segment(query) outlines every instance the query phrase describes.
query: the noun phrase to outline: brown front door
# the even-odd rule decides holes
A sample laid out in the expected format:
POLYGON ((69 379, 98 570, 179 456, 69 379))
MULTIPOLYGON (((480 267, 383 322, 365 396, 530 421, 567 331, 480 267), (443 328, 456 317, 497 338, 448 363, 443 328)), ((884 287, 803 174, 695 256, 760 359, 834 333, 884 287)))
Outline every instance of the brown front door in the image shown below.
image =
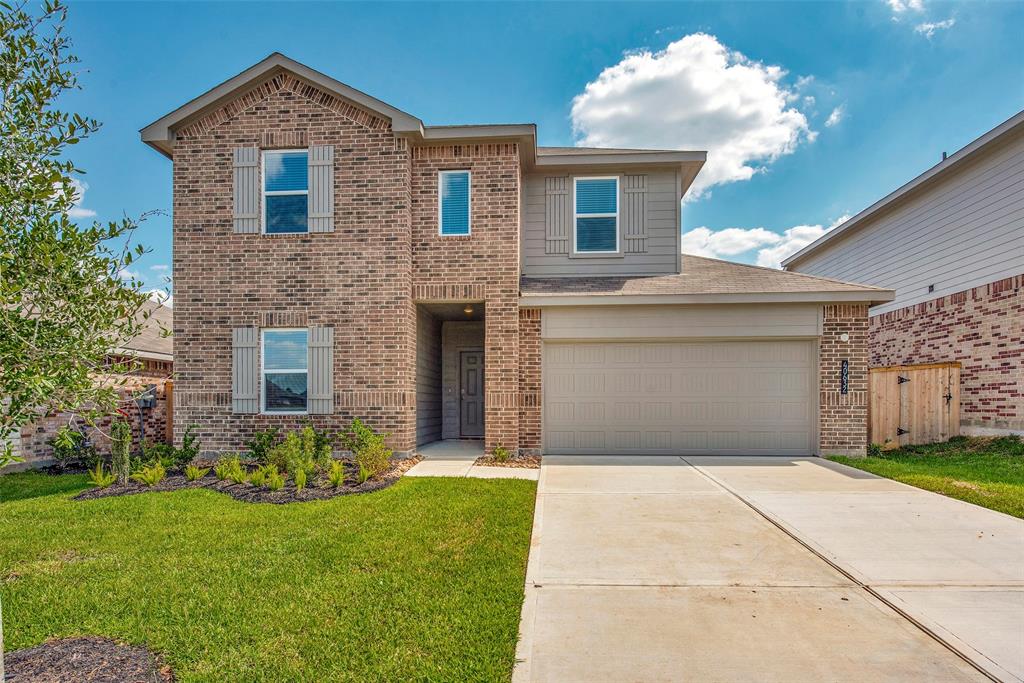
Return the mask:
POLYGON ((482 351, 462 351, 460 355, 460 436, 465 437, 482 437, 484 433, 484 355, 482 351))

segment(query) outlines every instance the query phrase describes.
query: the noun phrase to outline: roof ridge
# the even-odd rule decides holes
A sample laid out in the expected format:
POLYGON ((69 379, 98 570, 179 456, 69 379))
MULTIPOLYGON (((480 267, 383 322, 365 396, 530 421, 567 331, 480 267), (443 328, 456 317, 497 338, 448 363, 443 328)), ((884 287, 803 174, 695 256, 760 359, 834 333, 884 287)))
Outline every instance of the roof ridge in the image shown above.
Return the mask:
POLYGON ((727 264, 729 265, 752 269, 771 272, 788 276, 796 276, 801 278, 810 279, 880 291, 889 291, 884 288, 872 285, 808 274, 762 266, 742 263, 709 257, 690 254, 684 252, 682 256, 727 264))

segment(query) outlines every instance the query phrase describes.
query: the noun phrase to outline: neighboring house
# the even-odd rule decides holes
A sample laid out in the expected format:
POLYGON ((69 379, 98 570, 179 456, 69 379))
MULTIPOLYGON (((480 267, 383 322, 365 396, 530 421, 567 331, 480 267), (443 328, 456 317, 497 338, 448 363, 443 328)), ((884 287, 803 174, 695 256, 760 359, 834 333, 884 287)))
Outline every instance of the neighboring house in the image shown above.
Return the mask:
MULTIPOLYGON (((150 314, 136 337, 114 349, 108 358, 108 362, 132 362, 137 368, 127 375, 113 375, 107 378, 123 382, 119 391, 126 400, 125 406, 137 438, 142 434, 149 441, 162 442, 166 440, 168 403, 166 384, 173 372, 172 339, 164 334, 163 330, 170 330, 173 324, 172 309, 153 302, 145 302, 139 316, 150 314), (156 395, 152 407, 137 407, 126 401, 152 386, 156 395)), ((77 427, 79 423, 72 414, 60 413, 48 416, 22 428, 20 435, 14 439, 15 452, 25 460, 18 468, 44 466, 53 463, 51 441, 61 427, 71 425, 77 427)), ((102 451, 106 446, 105 433, 110 420, 101 420, 98 430, 89 430, 90 437, 102 451)))
POLYGON ((277 53, 141 130, 142 140, 173 160, 176 375, 175 438, 194 422, 205 450, 239 450, 252 432, 272 426, 297 427, 307 421, 335 430, 357 416, 387 434, 399 454, 443 438, 482 438, 488 450, 497 446, 545 453, 864 453, 866 445, 867 306, 892 299, 887 290, 680 255, 680 200, 705 161, 705 152, 537 147, 535 125, 433 126, 277 53))
POLYGON ((895 290, 897 298, 870 308, 870 362, 873 367, 959 361, 961 365, 961 432, 971 434, 1024 433, 1024 115, 1022 111, 782 262, 789 271, 865 282, 895 290))

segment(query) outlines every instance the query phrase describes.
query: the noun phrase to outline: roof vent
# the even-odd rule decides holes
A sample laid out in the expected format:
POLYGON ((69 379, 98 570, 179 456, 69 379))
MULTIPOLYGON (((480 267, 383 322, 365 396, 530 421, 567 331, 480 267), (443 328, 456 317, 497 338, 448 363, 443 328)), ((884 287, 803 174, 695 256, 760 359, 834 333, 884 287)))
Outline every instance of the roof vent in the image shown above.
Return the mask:
POLYGON ((947 158, 947 152, 943 151, 942 154, 942 159, 944 162, 947 158))

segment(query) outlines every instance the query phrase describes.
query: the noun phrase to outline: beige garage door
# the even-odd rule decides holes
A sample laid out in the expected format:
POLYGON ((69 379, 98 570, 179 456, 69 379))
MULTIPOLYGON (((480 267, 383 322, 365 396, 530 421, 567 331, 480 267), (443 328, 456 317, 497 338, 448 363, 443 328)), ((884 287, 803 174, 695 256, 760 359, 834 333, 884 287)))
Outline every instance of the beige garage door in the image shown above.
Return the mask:
POLYGON ((547 342, 543 350, 544 449, 551 454, 718 454, 808 455, 812 453, 815 405, 813 399, 815 348, 811 341, 704 341, 700 342, 572 342, 547 342))

